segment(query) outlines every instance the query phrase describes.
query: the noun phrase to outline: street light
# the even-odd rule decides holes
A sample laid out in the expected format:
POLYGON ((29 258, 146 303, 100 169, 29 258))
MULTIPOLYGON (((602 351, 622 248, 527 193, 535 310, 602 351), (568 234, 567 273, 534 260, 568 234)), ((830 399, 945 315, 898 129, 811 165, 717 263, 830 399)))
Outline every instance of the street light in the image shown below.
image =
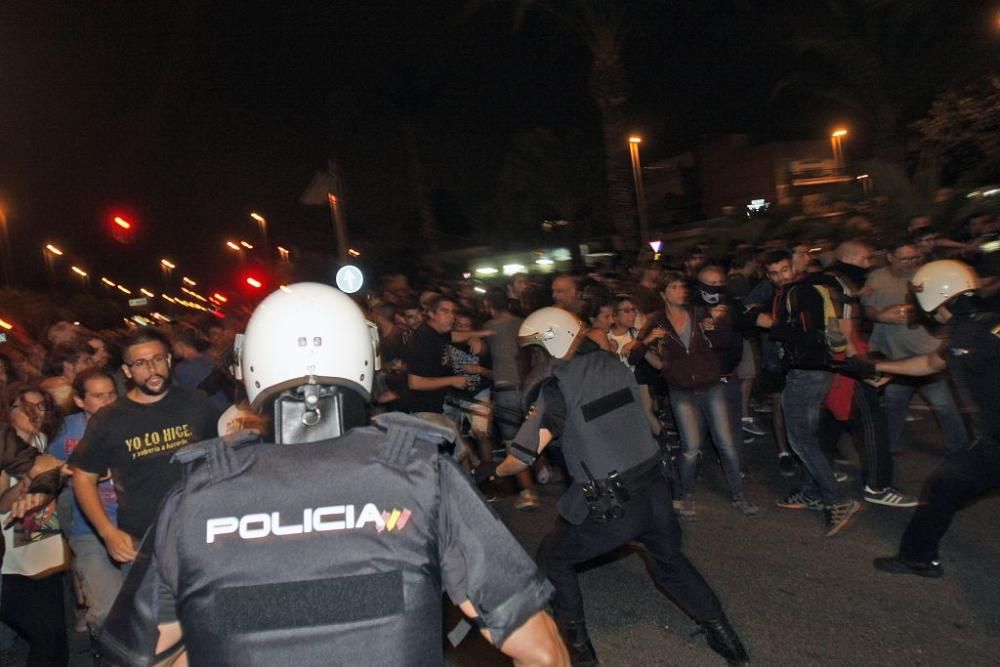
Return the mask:
POLYGON ((835 169, 840 169, 843 165, 843 159, 842 142, 843 138, 847 136, 848 132, 846 128, 836 128, 831 134, 831 144, 835 169))
POLYGON ((280 259, 283 262, 289 262, 290 254, 289 250, 281 246, 276 246, 279 253, 280 259))
POLYGON ((51 286, 54 290, 56 286, 55 264, 54 266, 55 258, 64 255, 63 251, 54 245, 50 243, 44 246, 43 251, 43 257, 49 277, 51 286))
POLYGON ((227 241, 226 246, 233 250, 237 252, 242 252, 241 247, 237 244, 232 241, 227 241))
POLYGON ((88 273, 84 270, 74 265, 75 266, 71 266, 71 270, 78 275, 84 278, 88 277, 88 273))
POLYGON ((267 221, 265 217, 255 212, 251 212, 250 217, 257 222, 263 243, 263 248, 266 254, 269 254, 269 242, 267 228, 267 221))
POLYGON ((248 242, 244 240, 240 240, 240 245, 244 248, 250 250, 252 250, 254 246, 248 242))
POLYGON ((196 281, 193 280, 186 276, 182 276, 182 282, 193 287, 197 285, 196 281))
POLYGON ((642 141, 641 137, 637 136, 629 136, 628 143, 634 180, 639 223, 640 241, 644 243, 648 240, 648 225, 644 191, 639 150, 639 145, 642 141))

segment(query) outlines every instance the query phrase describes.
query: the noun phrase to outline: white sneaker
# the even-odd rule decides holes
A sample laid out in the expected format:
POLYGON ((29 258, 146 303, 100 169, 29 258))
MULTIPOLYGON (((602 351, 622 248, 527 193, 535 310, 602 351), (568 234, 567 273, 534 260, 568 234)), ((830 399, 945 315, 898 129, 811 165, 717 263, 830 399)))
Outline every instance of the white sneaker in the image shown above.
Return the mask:
POLYGON ((919 503, 916 497, 902 493, 890 486, 880 491, 875 491, 866 485, 864 489, 864 499, 868 502, 892 507, 903 508, 916 507, 919 503))

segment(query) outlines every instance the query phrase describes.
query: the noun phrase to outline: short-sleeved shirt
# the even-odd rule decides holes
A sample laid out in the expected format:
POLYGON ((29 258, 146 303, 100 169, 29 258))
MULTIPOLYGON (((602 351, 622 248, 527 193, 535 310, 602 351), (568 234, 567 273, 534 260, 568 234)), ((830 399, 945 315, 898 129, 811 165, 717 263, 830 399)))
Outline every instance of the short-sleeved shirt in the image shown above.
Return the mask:
MULTIPOLYGON (((57 458, 65 461, 73 452, 84 434, 86 426, 86 415, 81 412, 66 417, 62 429, 49 445, 48 453, 57 458)), ((71 537, 88 535, 94 533, 92 526, 82 512, 73 493, 69 486, 64 492, 72 495, 72 519, 68 533, 71 537)), ((112 480, 108 479, 98 483, 98 495, 104 507, 105 512, 111 522, 117 524, 117 498, 112 480)))
POLYGON ((493 366, 494 383, 499 386, 505 385, 514 386, 519 385, 519 371, 517 362, 519 351, 517 339, 518 332, 523 321, 520 317, 514 317, 495 319, 489 321, 484 325, 485 329, 494 332, 486 340, 490 350, 493 366))
MULTIPOLYGON (((450 377, 454 375, 452 368, 452 360, 449 348, 451 341, 450 333, 441 334, 425 323, 415 331, 404 352, 405 361, 410 374, 428 378, 450 377)), ((443 412, 444 402, 448 392, 447 388, 428 391, 410 389, 407 398, 407 412, 443 412)))
MULTIPOLYGON (((929 333, 925 327, 919 324, 891 324, 876 322, 873 327, 870 343, 871 350, 883 353, 891 360, 930 353, 940 348, 941 342, 929 333)), ((884 267, 871 272, 862 293, 862 304, 879 310, 898 304, 912 303, 907 278, 894 276, 888 268, 884 267)))
POLYGON ((204 392, 174 385, 163 399, 151 404, 137 403, 126 396, 101 410, 91 418, 83 437, 69 458, 69 463, 89 473, 102 475, 110 468, 119 505, 118 527, 140 539, 155 517, 160 502, 172 485, 180 479, 181 468, 170 463, 171 456, 179 448, 217 435, 217 421, 220 413, 204 392))

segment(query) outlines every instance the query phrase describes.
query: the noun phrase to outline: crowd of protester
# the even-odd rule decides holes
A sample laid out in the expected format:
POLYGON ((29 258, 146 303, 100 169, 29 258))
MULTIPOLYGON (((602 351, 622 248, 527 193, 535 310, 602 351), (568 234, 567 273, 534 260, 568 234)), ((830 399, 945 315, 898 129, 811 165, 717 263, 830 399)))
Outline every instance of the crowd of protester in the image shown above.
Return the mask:
MULTIPOLYGON (((919 266, 930 259, 957 258, 972 264, 983 279, 982 295, 992 300, 1000 290, 999 222, 987 215, 969 219, 966 238, 949 240, 916 217, 905 235, 875 246, 860 238, 833 245, 806 239, 771 239, 762 245, 693 246, 677 256, 649 256, 633 266, 601 265, 579 273, 518 274, 497 282, 432 280, 416 285, 404 274, 387 274, 357 299, 379 328, 382 370, 376 378, 375 409, 409 411, 458 431, 458 458, 470 464, 501 456, 523 419, 524 397, 532 383, 516 337, 523 317, 541 306, 555 305, 575 313, 586 326, 586 336, 636 374, 650 431, 675 457, 678 480, 675 504, 680 515, 694 520, 701 468, 720 462, 734 512, 753 518, 762 502, 793 510, 827 510, 827 535, 846 529, 861 500, 899 508, 914 507, 917 499, 894 486, 893 459, 908 446, 903 434, 915 392, 921 395, 942 428, 942 456, 965 448, 972 437, 947 372, 917 381, 894 377, 863 383, 829 372, 832 361, 856 355, 894 360, 931 351, 941 346, 941 332, 916 309, 907 283, 919 266), (791 481, 786 495, 769 499, 751 484, 743 449, 761 437, 774 442, 774 468, 791 481), (846 430, 858 451, 862 480, 847 477, 838 443, 846 430)), ((0 423, 36 448, 73 463, 74 480, 63 496, 29 522, 6 528, 0 619, 30 643, 30 664, 59 665, 67 662, 64 586, 77 604, 77 630, 95 630, 109 610, 145 523, 136 519, 137 496, 145 513, 158 502, 127 463, 89 452, 72 457, 75 447, 116 430, 113 417, 129 425, 153 416, 121 408, 123 397, 159 396, 163 385, 196 389, 175 407, 202 437, 223 410, 241 400, 233 372, 233 338, 244 322, 232 317, 162 323, 153 337, 125 330, 93 331, 73 322, 55 322, 34 340, 11 336, 0 346, 0 423), (120 531, 119 503, 129 519, 120 531), (93 486, 76 499, 85 479, 93 486)), ((516 477, 516 509, 529 511, 540 506, 535 486, 560 481, 557 452, 516 477)), ((23 480, 0 478, 2 512, 27 488, 23 480)), ((151 432, 141 422, 132 430, 151 432)), ((501 489, 485 487, 488 497, 501 489)))

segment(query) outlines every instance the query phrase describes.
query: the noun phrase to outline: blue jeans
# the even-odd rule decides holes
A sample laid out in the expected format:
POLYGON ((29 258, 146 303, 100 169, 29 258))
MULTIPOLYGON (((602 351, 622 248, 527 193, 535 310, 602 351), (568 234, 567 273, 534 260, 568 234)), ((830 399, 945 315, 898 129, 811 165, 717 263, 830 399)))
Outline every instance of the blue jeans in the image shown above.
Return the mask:
POLYGON ((70 535, 69 542, 74 555, 73 568, 82 588, 88 608, 86 618, 89 627, 94 631, 102 625, 121 587, 124 577, 122 569, 110 558, 103 542, 95 534, 70 535))
POLYGON ((787 373, 785 389, 782 394, 782 407, 784 412, 789 445, 802 462, 804 473, 801 488, 802 494, 814 498, 819 497, 827 505, 846 503, 846 498, 839 488, 828 460, 821 447, 818 432, 823 403, 831 385, 832 377, 830 371, 793 369, 787 373))
POLYGON ((669 389, 669 397, 682 444, 682 455, 680 467, 681 491, 682 495, 690 495, 693 491, 698 461, 705 436, 709 431, 720 457, 733 498, 742 496, 744 491, 737 447, 742 441, 739 406, 740 396, 739 381, 733 379, 728 381, 720 382, 702 391, 690 391, 671 385, 669 389))
POLYGON ((885 386, 883 400, 889 434, 890 451, 896 453, 902 450, 902 433, 914 392, 919 390, 924 399, 932 406, 942 431, 945 446, 948 452, 953 454, 962 450, 967 446, 968 436, 966 427, 949 385, 947 374, 943 373, 924 378, 896 378, 885 386))

